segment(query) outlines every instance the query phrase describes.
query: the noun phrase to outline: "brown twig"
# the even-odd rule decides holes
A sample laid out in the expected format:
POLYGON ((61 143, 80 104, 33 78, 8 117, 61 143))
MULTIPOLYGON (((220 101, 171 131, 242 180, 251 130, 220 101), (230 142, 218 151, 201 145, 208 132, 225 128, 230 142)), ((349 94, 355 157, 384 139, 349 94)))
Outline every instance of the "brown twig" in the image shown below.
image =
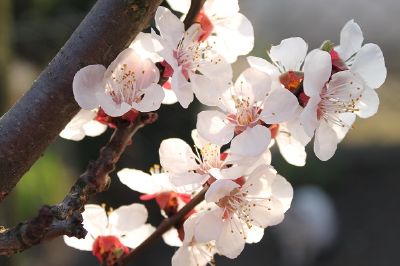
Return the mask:
POLYGON ((162 236, 166 232, 175 225, 179 223, 189 212, 203 200, 206 192, 208 190, 208 186, 206 186, 187 204, 180 210, 174 215, 169 218, 166 218, 148 238, 137 247, 128 255, 122 258, 120 265, 123 265, 133 260, 144 250, 150 246, 162 236))
POLYGON ((74 236, 78 238, 83 238, 87 233, 82 224, 82 218, 81 214, 90 196, 103 191, 107 189, 110 183, 109 173, 113 171, 117 162, 127 146, 131 143, 131 139, 137 130, 147 124, 153 123, 157 118, 157 113, 145 113, 140 115, 132 122, 121 119, 117 121, 117 126, 110 140, 100 151, 98 159, 94 162, 90 162, 85 172, 79 178, 73 186, 68 194, 60 204, 52 206, 43 206, 39 211, 36 217, 28 221, 22 223, 11 229, 0 231, 0 255, 11 255, 15 253, 20 252, 44 241, 49 240, 62 235, 74 236))
POLYGON ((46 148, 79 110, 78 106, 74 99, 72 91, 72 81, 75 74, 80 68, 92 64, 100 64, 108 66, 123 49, 128 46, 135 36, 146 27, 162 0, 98 0, 92 9, 59 52, 34 83, 30 89, 0 120, 0 201, 6 197, 22 176, 44 152, 46 148))
POLYGON ((202 8, 204 4, 205 0, 192 0, 190 8, 186 16, 184 21, 185 29, 187 30, 194 22, 198 14, 202 8))

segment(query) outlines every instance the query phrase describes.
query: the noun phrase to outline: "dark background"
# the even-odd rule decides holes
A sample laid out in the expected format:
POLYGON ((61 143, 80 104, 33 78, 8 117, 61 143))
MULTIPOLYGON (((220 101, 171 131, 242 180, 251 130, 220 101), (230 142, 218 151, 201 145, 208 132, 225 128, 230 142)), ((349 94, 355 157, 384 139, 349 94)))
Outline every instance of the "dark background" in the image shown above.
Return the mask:
MULTIPOLYGON (((293 205, 283 224, 267 229, 261 243, 247 246, 238 259, 233 260, 217 257, 217 265, 285 266, 290 265, 392 266, 400 265, 399 243, 400 235, 400 175, 398 164, 400 159, 400 128, 399 124, 400 98, 398 93, 400 61, 398 51, 400 31, 398 15, 400 4, 397 0, 314 1, 310 0, 253 0, 240 2, 242 12, 251 20, 254 26, 256 43, 253 55, 264 57, 266 49, 288 37, 301 36, 309 43, 310 49, 318 47, 325 38, 338 43, 340 29, 349 20, 353 18, 360 24, 366 41, 379 44, 384 53, 388 70, 387 82, 378 91, 381 101, 379 113, 371 119, 357 121, 333 158, 327 162, 317 160, 312 151, 308 151, 307 165, 301 168, 288 165, 274 148, 272 165, 294 185, 296 193, 293 205)), ((29 88, 31 83, 56 53, 89 10, 94 0, 0 0, 0 110, 4 112, 29 88)), ((90 159, 96 158, 98 150, 110 135, 111 130, 97 138, 85 138, 81 143, 59 139, 51 146, 0 207, 0 224, 9 227, 33 216, 41 205, 58 203, 68 191, 71 185, 90 159)), ((196 102, 185 112, 177 105, 161 107, 159 121, 139 131, 118 165, 118 169, 125 167, 136 168, 146 171, 153 164, 158 162, 158 147, 163 138, 178 137, 190 142, 190 132, 195 126, 196 114, 202 107, 196 102)), ((81 252, 66 246, 60 238, 36 247, 10 258, 0 258, 0 265, 26 266, 47 265, 97 265, 96 259, 88 252, 81 252)), ((105 203, 115 208, 138 200, 138 195, 125 187, 115 178, 110 190, 99 195, 92 202, 105 203)), ((168 247, 161 240, 150 248, 136 261, 135 265, 168 265, 175 248, 168 247)), ((149 208, 149 221, 155 226, 162 220, 155 203, 145 203, 149 208)), ((245 61, 242 57, 235 66, 236 75, 246 67, 245 61)))

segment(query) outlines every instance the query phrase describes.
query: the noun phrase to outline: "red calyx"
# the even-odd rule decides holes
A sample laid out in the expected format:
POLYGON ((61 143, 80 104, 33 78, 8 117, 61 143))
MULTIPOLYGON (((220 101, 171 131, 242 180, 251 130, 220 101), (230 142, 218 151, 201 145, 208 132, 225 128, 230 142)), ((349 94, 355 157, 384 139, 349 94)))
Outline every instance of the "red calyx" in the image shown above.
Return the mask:
POLYGON ((332 73, 336 73, 342 71, 348 70, 348 68, 344 61, 340 58, 339 54, 333 49, 328 53, 330 53, 332 64, 332 73))
POLYGON ((277 135, 279 131, 279 124, 272 124, 268 127, 271 133, 271 138, 275 138, 277 135))
POLYGON ((303 80, 304 76, 303 72, 289 71, 285 73, 281 75, 280 75, 279 79, 282 85, 284 85, 285 88, 291 91, 295 91, 301 84, 303 80))
MULTIPOLYGON (((117 126, 115 122, 115 118, 110 116, 106 114, 102 108, 99 108, 97 115, 94 119, 101 123, 106 125, 111 128, 116 128, 117 126)), ((121 119, 124 120, 131 122, 135 121, 138 116, 139 116, 140 112, 134 109, 131 109, 130 111, 121 116, 121 119)))
POLYGON ((114 265, 121 256, 129 253, 129 248, 123 245, 117 237, 113 236, 100 236, 96 238, 94 244, 93 242, 92 252, 97 258, 101 263, 105 262, 106 265, 114 265))
POLYGON ((194 21, 195 23, 199 23, 201 27, 202 31, 203 31, 198 40, 199 42, 204 41, 210 36, 212 32, 214 27, 211 21, 206 14, 205 15, 204 9, 201 9, 196 18, 194 21))

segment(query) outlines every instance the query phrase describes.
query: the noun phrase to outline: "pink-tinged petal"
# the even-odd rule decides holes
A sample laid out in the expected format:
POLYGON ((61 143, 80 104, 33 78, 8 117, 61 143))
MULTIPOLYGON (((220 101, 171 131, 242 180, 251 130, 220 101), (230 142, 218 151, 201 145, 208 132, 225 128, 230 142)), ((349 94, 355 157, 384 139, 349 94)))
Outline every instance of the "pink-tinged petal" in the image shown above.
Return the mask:
POLYGON ((226 121, 226 115, 221 112, 217 111, 203 111, 198 114, 196 127, 200 136, 214 144, 221 145, 227 144, 233 138, 234 134, 234 130, 235 126, 233 124, 226 121))
POLYGON ((269 53, 271 60, 277 64, 281 69, 283 73, 290 70, 295 71, 299 71, 302 64, 307 53, 308 47, 307 43, 303 39, 299 37, 294 37, 282 40, 280 44, 276 46, 272 46, 269 53))
POLYGON ((294 118, 286 123, 284 125, 280 124, 280 128, 287 128, 287 131, 290 132, 291 136, 292 137, 298 141, 304 146, 305 146, 310 142, 311 138, 311 137, 307 135, 302 124, 301 123, 301 114, 303 111, 303 107, 299 106, 296 111, 296 114, 294 118))
POLYGON ((379 98, 375 90, 368 88, 366 88, 362 93, 360 98, 357 104, 357 108, 359 109, 356 113, 359 117, 363 118, 367 118, 372 116, 378 111, 379 105, 379 98))
POLYGON ((284 211, 281 202, 274 198, 268 200, 258 201, 254 207, 254 204, 251 208, 250 215, 254 225, 264 228, 278 224, 283 221, 284 215, 284 211))
POLYGON ((270 124, 275 124, 288 121, 292 119, 299 105, 297 98, 287 89, 280 88, 273 91, 269 95, 264 103, 263 109, 260 115, 260 119, 264 121, 265 123, 270 124))
POLYGON ((124 114, 131 110, 133 108, 128 104, 124 102, 123 102, 119 104, 115 103, 111 96, 105 92, 101 92, 96 94, 97 99, 99 104, 107 115, 114 117, 122 116, 124 114))
POLYGON ((254 46, 254 32, 253 27, 251 23, 244 15, 240 13, 236 13, 236 14, 218 22, 217 20, 214 26, 214 32, 216 36, 212 38, 209 37, 210 43, 213 43, 213 49, 225 58, 229 63, 233 63, 237 60, 237 56, 242 55, 248 54, 252 50, 254 46))
POLYGON ((65 244, 76 249, 82 250, 85 251, 92 251, 92 249, 94 241, 93 237, 88 233, 85 238, 81 239, 79 239, 75 237, 69 237, 65 235, 64 236, 64 240, 65 244))
POLYGON ((210 143, 210 142, 205 139, 199 135, 198 131, 196 129, 192 130, 191 135, 191 136, 194 143, 197 148, 201 149, 206 145, 210 143))
POLYGON ((305 147, 298 141, 289 133, 284 132, 280 132, 277 136, 276 139, 279 149, 280 152, 286 161, 291 164, 297 166, 304 166, 306 162, 306 158, 307 154, 306 155, 305 147))
POLYGON ((224 179, 219 179, 221 180, 217 180, 211 184, 205 195, 205 200, 208 202, 217 202, 221 199, 226 196, 229 196, 231 191, 234 189, 239 187, 240 186, 236 183, 230 180, 224 179))
POLYGON ((300 122, 303 127, 306 134, 311 138, 314 136, 314 133, 319 124, 318 118, 317 115, 318 109, 318 105, 321 100, 318 95, 310 98, 306 106, 300 116, 300 122))
POLYGON ((233 259, 240 255, 244 248, 245 244, 245 238, 243 234, 239 231, 241 227, 246 225, 240 224, 243 223, 234 216, 230 220, 225 222, 219 235, 219 237, 216 242, 216 246, 219 254, 223 255, 231 259, 233 259))
POLYGON ((304 67, 304 79, 303 83, 304 89, 305 94, 311 97, 319 94, 324 86, 331 76, 332 66, 330 54, 324 51, 317 49, 315 49, 308 54, 305 60, 304 67))
POLYGON ((163 168, 168 172, 174 173, 178 173, 187 172, 191 170, 195 170, 198 168, 198 164, 196 163, 195 156, 191 148, 187 143, 180 139, 176 138, 172 138, 163 140, 161 144, 159 149, 160 163, 163 168))
POLYGON ((237 79, 234 87, 235 95, 240 95, 247 99, 250 103, 264 100, 266 96, 271 89, 271 79, 269 75, 254 68, 248 68, 242 72, 237 79))
POLYGON ((349 20, 344 26, 341 31, 340 36, 340 46, 336 47, 335 49, 339 54, 341 59, 345 61, 349 59, 352 56, 358 51, 360 50, 363 40, 363 34, 358 24, 353 21, 355 20, 349 20))
POLYGON ((336 132, 338 143, 342 141, 342 140, 350 129, 352 128, 352 126, 356 119, 356 114, 352 113, 341 113, 343 114, 339 114, 338 117, 344 126, 335 124, 332 125, 333 130, 336 132))
POLYGON ((216 209, 211 211, 206 211, 198 220, 195 230, 194 234, 195 238, 198 243, 206 243, 210 241, 215 240, 219 237, 224 226, 223 217, 223 209, 216 209))
POLYGON ((88 231, 88 234, 92 235, 94 239, 95 238, 106 233, 106 229, 108 224, 108 218, 105 211, 101 206, 93 204, 88 204, 84 206, 85 208, 84 212, 82 213, 83 221, 84 228, 88 231))
MULTIPOLYGON (((176 228, 172 228, 166 232, 162 235, 162 237, 164 241, 167 245, 175 247, 179 247, 182 246, 182 241, 179 237, 178 232, 176 228)), ((186 235, 186 230, 185 232, 185 237, 186 235)))
POLYGON ((139 170, 133 169, 123 168, 125 169, 120 170, 117 174, 121 182, 122 183, 127 186, 131 189, 138 192, 146 194, 153 194, 162 192, 167 189, 172 187, 169 181, 169 177, 164 174, 157 174, 151 175, 139 170))
POLYGON ((145 224, 146 220, 147 220, 148 214, 147 210, 144 205, 136 203, 130 205, 122 206, 116 209, 109 214, 109 224, 111 231, 115 233, 115 235, 123 235, 140 227, 145 224))
POLYGON ((134 41, 130 44, 129 48, 132 48, 137 53, 144 58, 149 58, 153 62, 158 62, 162 61, 162 57, 157 53, 163 49, 163 48, 161 44, 158 40, 153 38, 151 33, 146 33, 140 32, 136 37, 134 41))
POLYGON ((252 128, 248 128, 243 132, 235 137, 233 139, 231 143, 231 153, 236 154, 247 157, 248 156, 259 156, 268 149, 268 146, 271 140, 271 135, 270 130, 266 127, 261 125, 257 125, 252 128))
POLYGON ((328 123, 322 121, 317 129, 316 128, 314 143, 314 151, 316 155, 320 160, 325 161, 329 160, 334 154, 337 148, 338 139, 336 134, 334 130, 330 127, 328 123))
POLYGON ((181 13, 186 14, 188 11, 189 10, 191 1, 189 0, 167 0, 167 2, 171 8, 172 9, 181 13))
POLYGON ((121 242, 126 246, 134 249, 138 246, 146 239, 155 231, 155 227, 154 227, 149 224, 145 224, 133 230, 127 232, 121 237, 120 238, 121 242))
POLYGON ((172 46, 170 47, 176 48, 179 42, 183 36, 185 31, 183 22, 182 22, 174 15, 172 13, 169 9, 160 6, 157 10, 155 16, 155 21, 157 28, 160 32, 160 35, 172 46))
POLYGON ((289 182, 283 177, 281 175, 277 174, 273 180, 272 184, 271 185, 271 190, 273 197, 280 201, 282 205, 283 211, 286 212, 290 207, 293 197, 293 188, 289 182))
POLYGON ((276 177, 276 171, 270 165, 262 164, 253 170, 249 175, 249 177, 244 186, 241 190, 245 190, 248 195, 254 196, 271 197, 271 185, 273 181, 276 177))
POLYGON ((384 59, 383 54, 379 46, 375 44, 369 43, 363 46, 356 55, 353 63, 351 67, 352 71, 359 74, 370 88, 379 88, 384 82, 387 76, 387 72, 384 59))
POLYGON ((195 93, 196 97, 202 104, 210 106, 216 106, 220 103, 219 99, 224 91, 229 88, 229 84, 220 79, 212 79, 208 77, 203 75, 191 74, 190 77, 190 82, 192 86, 193 92, 195 93))
POLYGON ((161 86, 157 84, 153 83, 148 87, 145 90, 144 96, 140 102, 136 103, 132 103, 132 107, 137 110, 141 112, 148 112, 157 110, 160 108, 162 100, 163 100, 165 95, 163 90, 161 86))
POLYGON ((98 107, 99 104, 96 98, 96 93, 103 90, 104 92, 103 80, 106 69, 103 65, 90 65, 81 69, 75 74, 73 82, 73 92, 75 99, 81 108, 87 110, 91 110, 98 107))

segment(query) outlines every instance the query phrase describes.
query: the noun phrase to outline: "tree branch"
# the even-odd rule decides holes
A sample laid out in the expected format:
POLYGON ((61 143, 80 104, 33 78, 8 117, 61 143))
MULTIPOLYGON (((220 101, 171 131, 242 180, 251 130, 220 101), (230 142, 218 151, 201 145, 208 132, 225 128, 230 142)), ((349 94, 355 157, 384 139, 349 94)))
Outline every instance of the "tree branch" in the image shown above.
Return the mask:
POLYGON ((0 201, 4 199, 24 174, 43 153, 46 148, 79 110, 78 106, 74 99, 72 91, 72 81, 75 74, 80 68, 92 64, 101 64, 107 66, 113 61, 120 51, 127 47, 137 34, 145 28, 162 0, 98 0, 92 9, 56 56, 33 84, 29 91, 0 119, 0 201))
POLYGON ((144 250, 150 246, 162 236, 166 232, 175 225, 179 223, 194 207, 204 200, 205 193, 208 189, 208 186, 206 186, 187 204, 180 210, 174 215, 169 218, 165 219, 150 236, 137 247, 128 255, 122 258, 122 262, 119 264, 123 265, 135 259, 144 250))
POLYGON ((0 231, 0 255, 11 255, 29 248, 42 242, 63 235, 74 236, 78 238, 83 238, 87 233, 82 224, 82 214, 85 205, 91 195, 101 192, 107 189, 110 183, 109 173, 115 169, 115 165, 127 146, 131 143, 131 139, 137 130, 147 124, 153 123, 157 118, 157 113, 142 113, 132 122, 120 119, 115 121, 117 126, 110 140, 101 150, 97 160, 89 163, 87 169, 79 178, 73 186, 68 194, 60 204, 52 206, 42 206, 36 217, 28 221, 23 222, 11 229, 0 231))

